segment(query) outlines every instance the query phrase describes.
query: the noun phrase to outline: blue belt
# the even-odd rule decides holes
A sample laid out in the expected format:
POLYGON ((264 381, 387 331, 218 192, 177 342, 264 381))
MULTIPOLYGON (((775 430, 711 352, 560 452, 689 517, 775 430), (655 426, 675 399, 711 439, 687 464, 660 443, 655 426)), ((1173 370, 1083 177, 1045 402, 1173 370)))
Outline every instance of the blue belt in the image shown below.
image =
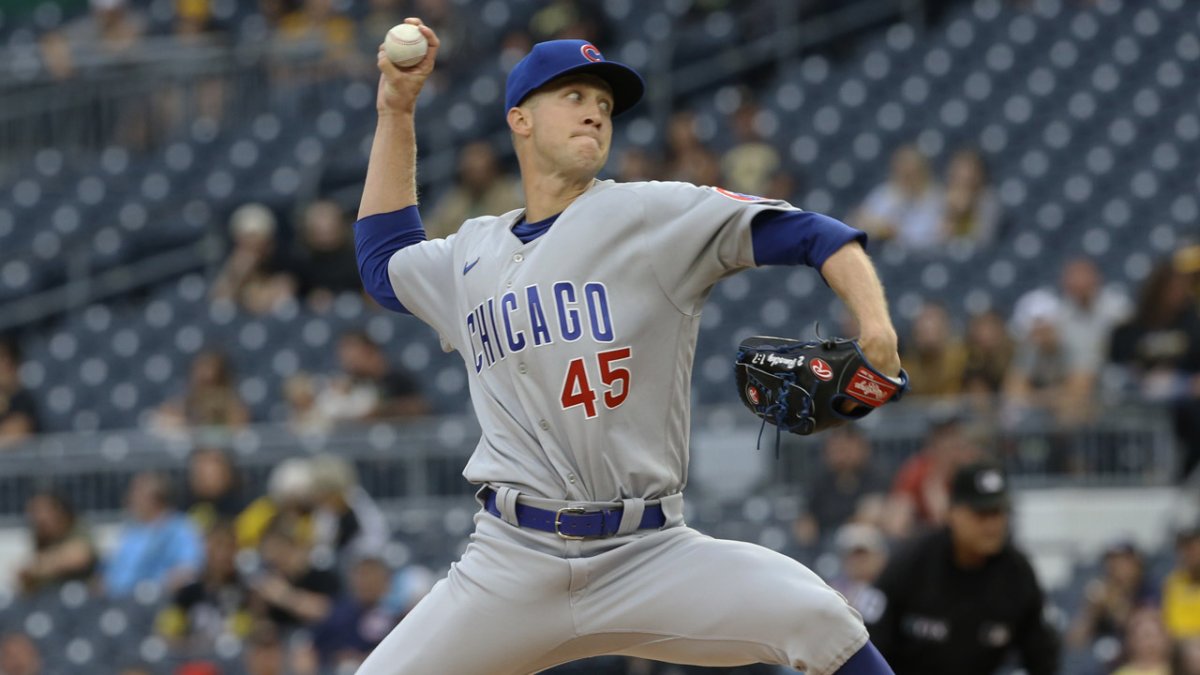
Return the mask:
MULTIPOLYGON (((592 510, 576 507, 566 507, 556 510, 548 510, 517 503, 515 509, 517 521, 520 527, 554 533, 565 539, 578 540, 609 537, 618 533, 623 513, 623 508, 592 510)), ((647 505, 637 529, 660 529, 665 525, 666 518, 661 505, 647 505)), ((484 489, 484 508, 494 516, 503 518, 496 504, 496 492, 489 488, 484 489)))

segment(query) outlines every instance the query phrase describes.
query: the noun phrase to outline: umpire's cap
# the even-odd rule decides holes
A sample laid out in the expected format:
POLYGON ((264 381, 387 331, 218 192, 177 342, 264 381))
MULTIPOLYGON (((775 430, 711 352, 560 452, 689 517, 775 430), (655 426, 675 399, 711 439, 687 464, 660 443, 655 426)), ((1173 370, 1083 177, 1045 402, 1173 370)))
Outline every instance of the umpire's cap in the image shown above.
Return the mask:
POLYGON ((538 43, 512 70, 507 77, 505 100, 506 111, 521 104, 531 93, 555 79, 565 75, 583 73, 597 76, 606 81, 613 91, 613 117, 630 108, 640 100, 645 90, 645 85, 640 75, 629 66, 606 60, 598 49, 589 42, 582 40, 563 39, 538 43))
POLYGON ((951 502, 978 511, 1007 510, 1010 506, 1008 480, 1002 468, 994 462, 984 461, 963 466, 954 476, 951 485, 951 502))

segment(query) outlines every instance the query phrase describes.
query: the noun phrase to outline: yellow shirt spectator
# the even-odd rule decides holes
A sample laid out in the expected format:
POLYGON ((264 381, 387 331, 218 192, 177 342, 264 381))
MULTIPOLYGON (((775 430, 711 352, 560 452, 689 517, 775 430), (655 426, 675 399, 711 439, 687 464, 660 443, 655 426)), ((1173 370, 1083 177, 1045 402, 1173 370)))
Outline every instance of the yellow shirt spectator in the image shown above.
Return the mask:
POLYGON ((1164 585, 1163 598, 1164 621, 1170 634, 1177 639, 1200 637, 1200 579, 1192 577, 1183 569, 1177 569, 1169 575, 1164 585))

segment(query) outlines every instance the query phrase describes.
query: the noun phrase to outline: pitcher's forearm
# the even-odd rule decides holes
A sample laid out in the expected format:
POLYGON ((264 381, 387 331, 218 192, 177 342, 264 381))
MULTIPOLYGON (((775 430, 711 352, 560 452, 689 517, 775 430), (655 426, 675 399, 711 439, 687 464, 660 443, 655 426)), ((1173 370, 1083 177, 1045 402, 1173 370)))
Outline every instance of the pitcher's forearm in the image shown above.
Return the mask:
POLYGON ((864 331, 885 331, 893 329, 883 288, 872 264, 860 245, 856 243, 849 243, 830 256, 822 267, 821 272, 831 287, 849 308, 864 331))
POLYGON ((413 112, 382 112, 379 117, 370 155, 368 169, 358 215, 359 219, 372 215, 396 211, 418 203, 415 178, 416 170, 416 144, 413 112))
POLYGON ((853 242, 844 246, 826 260, 821 269, 822 275, 856 318, 861 332, 860 343, 869 361, 886 375, 893 376, 899 374, 900 366, 897 351, 897 337, 891 320, 883 287, 869 258, 858 243, 853 242))

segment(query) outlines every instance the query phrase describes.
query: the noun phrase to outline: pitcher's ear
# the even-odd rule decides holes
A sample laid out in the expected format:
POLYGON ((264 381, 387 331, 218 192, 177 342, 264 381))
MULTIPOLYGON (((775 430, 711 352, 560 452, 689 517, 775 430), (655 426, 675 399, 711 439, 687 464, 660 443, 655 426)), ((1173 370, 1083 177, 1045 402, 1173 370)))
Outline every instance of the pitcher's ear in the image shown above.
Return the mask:
POLYGON ((517 106, 510 109, 507 114, 507 122, 513 134, 520 136, 528 136, 531 130, 532 124, 532 120, 528 110, 519 106, 517 106))

